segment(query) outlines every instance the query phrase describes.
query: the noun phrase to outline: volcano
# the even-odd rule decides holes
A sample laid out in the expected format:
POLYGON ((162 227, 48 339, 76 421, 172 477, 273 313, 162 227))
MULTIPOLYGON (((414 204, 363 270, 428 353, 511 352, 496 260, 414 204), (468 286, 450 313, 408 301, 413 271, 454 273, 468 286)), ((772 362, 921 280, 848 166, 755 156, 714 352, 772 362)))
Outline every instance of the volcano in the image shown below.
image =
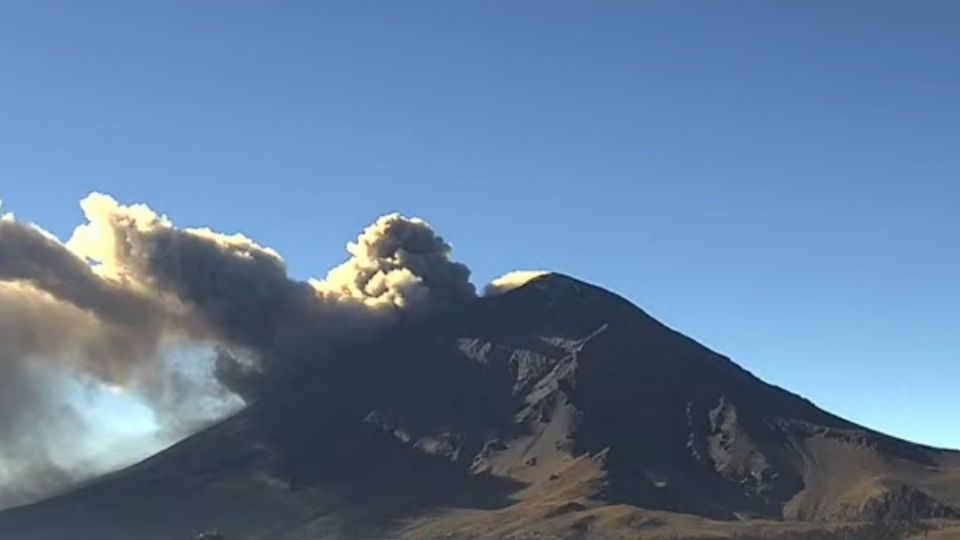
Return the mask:
POLYGON ((873 431, 817 408, 812 402, 758 379, 727 358, 665 326, 618 295, 566 276, 548 273, 510 291, 400 322, 379 337, 340 348, 335 363, 291 369, 243 411, 140 463, 44 501, 0 513, 0 538, 12 540, 180 540, 214 529, 230 540, 295 540, 338 538, 715 538, 750 533, 772 537, 785 531, 827 529, 848 523, 929 521, 946 530, 960 523, 960 453, 913 444, 873 431))

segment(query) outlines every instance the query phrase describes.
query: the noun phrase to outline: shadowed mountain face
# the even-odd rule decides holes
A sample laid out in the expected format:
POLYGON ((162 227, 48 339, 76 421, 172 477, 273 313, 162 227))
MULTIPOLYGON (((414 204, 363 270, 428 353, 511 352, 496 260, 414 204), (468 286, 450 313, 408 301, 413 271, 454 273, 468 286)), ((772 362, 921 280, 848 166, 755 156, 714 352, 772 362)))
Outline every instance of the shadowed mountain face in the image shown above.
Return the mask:
POLYGON ((669 329, 617 295, 553 273, 500 296, 484 298, 426 319, 403 323, 382 338, 341 350, 334 368, 299 369, 241 413, 139 464, 52 500, 0 513, 0 538, 38 540, 180 539, 215 526, 230 539, 301 539, 409 536, 419 538, 571 537, 637 537, 658 531, 736 532, 757 519, 823 522, 960 518, 960 454, 911 444, 863 428, 823 411, 798 396, 762 382, 726 358, 669 329))

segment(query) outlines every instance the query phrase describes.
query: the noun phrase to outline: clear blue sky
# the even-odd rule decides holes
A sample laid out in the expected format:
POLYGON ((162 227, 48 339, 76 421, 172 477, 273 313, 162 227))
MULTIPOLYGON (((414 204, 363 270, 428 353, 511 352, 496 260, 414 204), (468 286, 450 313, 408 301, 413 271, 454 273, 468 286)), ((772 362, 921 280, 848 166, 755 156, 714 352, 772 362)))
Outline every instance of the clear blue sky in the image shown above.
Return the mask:
POLYGON ((0 6, 0 195, 8 209, 65 237, 81 218, 76 202, 92 189, 151 204, 181 224, 243 232, 283 253, 297 277, 320 275, 343 258, 342 244, 381 212, 398 211, 425 217, 454 244, 456 256, 473 267, 477 283, 514 268, 557 269, 621 292, 661 319, 737 360, 766 379, 801 393, 833 411, 887 432, 931 444, 960 447, 960 8, 957 2, 474 1, 372 2, 6 0, 0 6))

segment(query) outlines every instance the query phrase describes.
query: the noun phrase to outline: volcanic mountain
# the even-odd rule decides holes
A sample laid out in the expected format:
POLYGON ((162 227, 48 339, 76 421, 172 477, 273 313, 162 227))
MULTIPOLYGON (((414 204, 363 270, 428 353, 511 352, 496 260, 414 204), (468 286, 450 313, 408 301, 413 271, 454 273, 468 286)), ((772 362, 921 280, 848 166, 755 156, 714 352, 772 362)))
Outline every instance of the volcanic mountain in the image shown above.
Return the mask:
POLYGON ((506 293, 400 323, 379 338, 339 349, 337 362, 293 370, 248 408, 143 462, 46 501, 0 513, 0 538, 12 540, 178 540, 215 527, 229 540, 279 540, 341 538, 564 538, 723 537, 734 533, 829 527, 836 523, 930 519, 942 525, 960 519, 960 453, 912 444, 846 421, 785 390, 763 382, 728 359, 665 326, 619 296, 563 275, 547 274, 506 293))

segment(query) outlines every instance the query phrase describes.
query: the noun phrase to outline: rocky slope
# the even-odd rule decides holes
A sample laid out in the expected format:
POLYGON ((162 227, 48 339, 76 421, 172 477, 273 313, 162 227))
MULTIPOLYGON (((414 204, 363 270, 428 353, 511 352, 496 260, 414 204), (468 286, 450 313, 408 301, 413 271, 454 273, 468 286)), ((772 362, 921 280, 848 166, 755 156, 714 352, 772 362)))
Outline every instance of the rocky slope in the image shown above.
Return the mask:
POLYGON ((846 521, 960 519, 960 454, 911 444, 845 421, 784 390, 762 382, 726 358, 664 326, 619 296, 567 277, 551 273, 503 295, 483 299, 427 319, 409 321, 378 340, 344 349, 336 365, 314 373, 301 368, 258 404, 140 464, 52 500, 0 514, 0 538, 38 540, 176 539, 216 526, 231 539, 385 538, 636 537, 672 534, 722 535, 744 530, 815 527, 846 521))

